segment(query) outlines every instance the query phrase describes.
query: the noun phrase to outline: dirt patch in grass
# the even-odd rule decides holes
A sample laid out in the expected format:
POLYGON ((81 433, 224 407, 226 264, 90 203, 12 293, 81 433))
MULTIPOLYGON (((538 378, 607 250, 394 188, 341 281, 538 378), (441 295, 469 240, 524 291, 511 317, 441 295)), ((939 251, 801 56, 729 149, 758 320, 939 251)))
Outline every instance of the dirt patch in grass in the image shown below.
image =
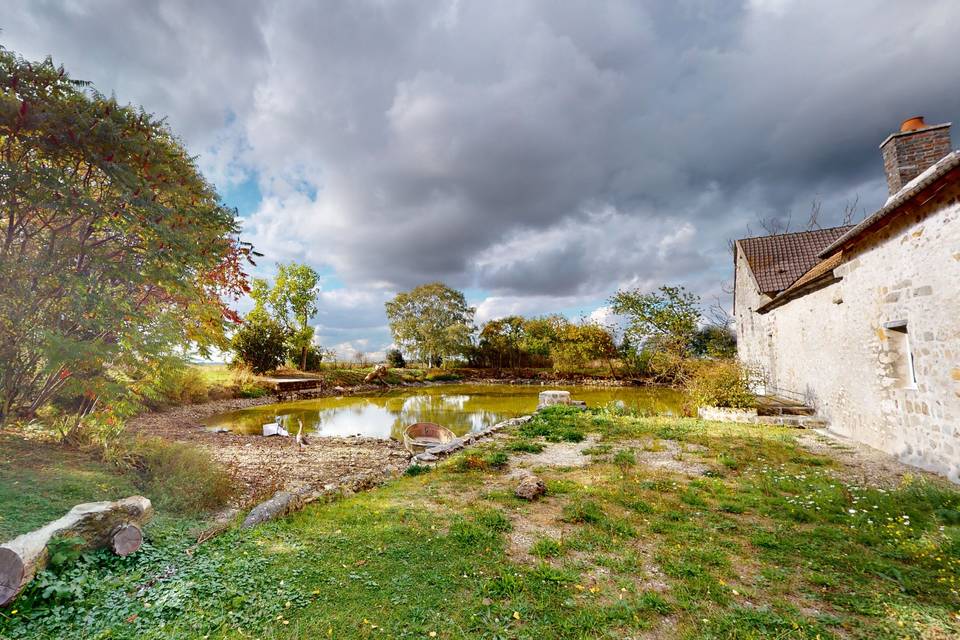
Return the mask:
POLYGON ((591 461, 590 456, 583 452, 597 443, 598 437, 594 434, 590 434, 581 442, 546 443, 543 451, 533 454, 529 453, 514 455, 511 459, 511 465, 528 468, 545 467, 559 468, 572 467, 580 467, 588 465, 591 461))
POLYGON ((944 478, 905 464, 889 454, 866 445, 829 432, 818 430, 798 431, 797 441, 800 447, 812 454, 825 456, 834 460, 838 464, 833 470, 839 478, 848 484, 866 487, 893 488, 901 485, 909 478, 925 477, 938 483, 944 482, 944 478))
POLYGON ((555 498, 545 498, 514 513, 511 519, 513 527, 509 535, 507 551, 510 558, 516 562, 531 563, 538 561, 530 552, 532 546, 539 540, 543 538, 550 538, 560 543, 568 533, 571 527, 560 521, 562 510, 562 501, 555 498))
POLYGON ((169 411, 144 414, 130 422, 129 427, 134 434, 159 437, 173 441, 195 444, 207 450, 215 461, 224 465, 240 485, 242 497, 248 500, 261 497, 280 489, 290 490, 305 487, 319 487, 336 481, 346 475, 382 469, 386 476, 401 472, 407 465, 410 455, 397 441, 361 437, 331 438, 312 438, 309 446, 300 449, 292 438, 250 436, 212 432, 200 422, 205 418, 218 413, 274 402, 273 398, 227 400, 180 407, 169 411))
POLYGON ((701 476, 709 470, 710 466, 700 460, 699 455, 708 451, 705 446, 689 443, 683 443, 669 439, 650 438, 645 440, 630 440, 617 442, 617 450, 632 449, 638 465, 658 470, 664 470, 684 474, 692 477, 701 476))

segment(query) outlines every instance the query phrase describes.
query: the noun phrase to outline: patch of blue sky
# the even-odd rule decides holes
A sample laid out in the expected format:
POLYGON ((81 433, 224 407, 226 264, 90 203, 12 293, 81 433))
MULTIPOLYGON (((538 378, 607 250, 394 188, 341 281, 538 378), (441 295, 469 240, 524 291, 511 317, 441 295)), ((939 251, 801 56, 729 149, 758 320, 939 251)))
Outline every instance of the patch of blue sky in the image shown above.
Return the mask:
POLYGON ((257 180, 254 176, 249 176, 244 181, 220 190, 223 202, 227 206, 236 208, 240 217, 247 217, 256 211, 262 200, 262 195, 257 180))

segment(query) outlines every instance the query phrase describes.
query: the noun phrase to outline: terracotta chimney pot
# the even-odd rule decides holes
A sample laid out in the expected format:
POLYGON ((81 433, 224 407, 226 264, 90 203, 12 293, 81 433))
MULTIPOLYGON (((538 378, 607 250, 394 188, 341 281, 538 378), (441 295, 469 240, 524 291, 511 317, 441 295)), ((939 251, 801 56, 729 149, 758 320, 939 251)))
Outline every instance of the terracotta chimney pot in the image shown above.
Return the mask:
POLYGON ((914 116, 903 121, 900 128, 900 132, 914 131, 926 127, 925 121, 923 116, 914 116))

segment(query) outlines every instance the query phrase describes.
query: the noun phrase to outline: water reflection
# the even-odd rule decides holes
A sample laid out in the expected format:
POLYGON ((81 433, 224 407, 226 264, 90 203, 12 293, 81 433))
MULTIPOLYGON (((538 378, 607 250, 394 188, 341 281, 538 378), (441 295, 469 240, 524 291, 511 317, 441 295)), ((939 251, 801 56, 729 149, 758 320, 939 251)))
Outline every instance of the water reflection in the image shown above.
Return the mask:
MULTIPOLYGON (((256 407, 214 416, 205 422, 211 428, 226 428, 238 433, 259 434, 263 424, 276 421, 294 435, 301 421, 305 432, 320 436, 347 436, 358 435, 383 438, 398 438, 406 425, 416 422, 434 422, 444 425, 459 435, 484 428, 504 419, 532 412, 535 408, 540 387, 497 385, 446 385, 435 387, 399 390, 379 395, 364 395, 324 398, 256 407)), ((681 404, 681 395, 674 390, 630 387, 624 388, 581 388, 568 388, 575 399, 585 400, 589 406, 598 406, 615 400, 654 413, 674 413, 681 404)))

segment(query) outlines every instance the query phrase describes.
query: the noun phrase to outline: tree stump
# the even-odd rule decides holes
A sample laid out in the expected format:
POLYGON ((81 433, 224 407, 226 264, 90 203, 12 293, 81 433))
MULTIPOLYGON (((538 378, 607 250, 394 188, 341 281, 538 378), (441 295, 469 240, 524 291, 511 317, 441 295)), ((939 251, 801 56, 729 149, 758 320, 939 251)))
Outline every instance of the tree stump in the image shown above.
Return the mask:
POLYGON ((143 496, 133 496, 114 502, 98 502, 76 505, 64 516, 35 531, 20 536, 0 546, 0 606, 7 605, 19 595, 34 576, 45 567, 48 560, 47 545, 55 538, 78 538, 83 541, 82 547, 86 549, 105 547, 122 556, 135 552, 142 543, 141 526, 151 519, 153 512, 151 502, 143 496))
POLYGON ((110 549, 118 556, 125 557, 137 551, 142 544, 143 540, 142 532, 139 526, 130 523, 120 525, 116 527, 111 537, 110 549))

